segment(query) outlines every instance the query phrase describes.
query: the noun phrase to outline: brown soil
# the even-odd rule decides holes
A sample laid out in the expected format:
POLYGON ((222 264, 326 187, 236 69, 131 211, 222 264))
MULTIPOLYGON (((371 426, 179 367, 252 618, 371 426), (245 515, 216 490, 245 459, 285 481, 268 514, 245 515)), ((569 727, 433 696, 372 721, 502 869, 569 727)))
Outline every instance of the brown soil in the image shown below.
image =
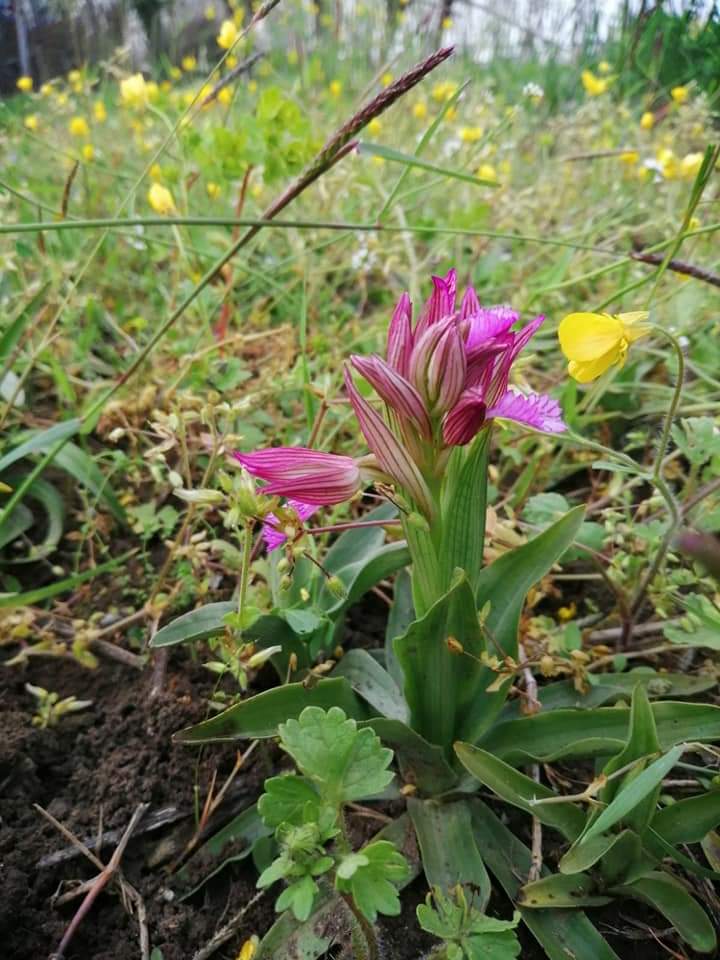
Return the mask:
MULTIPOLYGON (((226 920, 254 895, 257 876, 250 861, 232 865, 186 901, 168 899, 168 866, 183 850, 193 831, 196 787, 201 805, 214 770, 222 784, 236 757, 232 745, 218 745, 197 751, 171 744, 172 733, 206 717, 207 699, 216 681, 182 651, 171 657, 164 692, 153 701, 148 697, 151 676, 105 660, 94 672, 78 666, 74 661, 36 658, 25 668, 4 669, 0 689, 0 872, 3 896, 0 900, 1 960, 45 960, 55 951, 82 898, 57 907, 53 898, 98 873, 83 855, 47 863, 48 856, 72 846, 33 806, 39 805, 90 845, 100 831, 110 838, 98 853, 106 864, 114 850, 113 830, 122 833, 139 803, 150 803, 150 813, 173 807, 172 822, 151 832, 139 830, 126 849, 121 865, 123 876, 139 891, 145 904, 150 944, 161 951, 162 960, 189 960, 226 920), (31 723, 36 702, 24 688, 27 681, 66 696, 94 700, 90 709, 64 717, 54 729, 40 729, 31 723)), ((123 908, 117 884, 111 884, 96 900, 65 953, 66 960, 136 960, 140 956, 137 920, 123 908)), ((424 883, 419 879, 404 893, 402 917, 382 919, 378 928, 383 960, 416 960, 427 955, 434 941, 418 929, 414 909, 426 894, 424 883)), ((267 741, 255 751, 212 824, 217 829, 260 794, 263 780, 279 767, 280 753, 267 741)), ((623 960, 651 960, 662 953, 656 941, 633 920, 612 909, 593 916, 623 960)), ((236 936, 214 955, 222 960, 234 960, 245 937, 266 931, 274 919, 272 894, 248 912, 236 936)), ((360 614, 353 610, 347 640, 356 644, 363 629, 379 640, 382 606, 372 603, 360 614)), ((522 960, 543 960, 544 954, 524 931, 522 960)), ((491 912, 508 916, 509 905, 499 897, 491 912)), ((368 823, 357 823, 358 842, 368 823)), ((330 950, 326 960, 334 960, 340 953, 330 950)), ((658 918, 646 918, 657 929, 658 918)))

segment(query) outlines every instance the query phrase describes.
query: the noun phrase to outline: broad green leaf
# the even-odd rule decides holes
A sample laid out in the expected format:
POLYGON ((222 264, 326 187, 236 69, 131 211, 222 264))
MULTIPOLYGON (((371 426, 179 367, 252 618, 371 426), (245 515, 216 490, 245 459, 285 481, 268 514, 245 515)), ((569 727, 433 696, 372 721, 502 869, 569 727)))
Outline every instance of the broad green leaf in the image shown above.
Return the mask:
POLYGON ((470 183, 476 186, 489 186, 495 188, 500 185, 495 181, 484 179, 468 173, 439 166, 420 159, 416 156, 409 155, 388 147, 363 141, 358 146, 358 152, 381 157, 392 162, 401 163, 408 167, 415 168, 470 183))
POLYGON ((298 880, 288 885, 277 899, 275 906, 277 913, 286 910, 290 910, 298 921, 304 922, 311 914, 317 890, 317 885, 310 875, 306 875, 298 880))
POLYGON ((401 909, 397 888, 409 877, 410 869, 405 858, 392 843, 386 840, 376 840, 365 846, 356 854, 352 872, 349 877, 342 877, 338 869, 338 889, 351 895, 355 904, 369 922, 374 923, 378 915, 399 916, 401 909))
POLYGON ((264 792, 258 802, 258 811, 263 821, 268 827, 276 828, 285 822, 297 825, 303 823, 303 815, 309 807, 319 810, 321 800, 316 790, 306 779, 293 775, 271 777, 264 782, 264 792))
POLYGON ((484 912, 490 897, 491 889, 490 880, 480 852, 473 838, 471 809, 465 799, 445 803, 432 800, 420 800, 410 797, 408 801, 408 811, 415 827, 425 874, 429 885, 446 892, 458 884, 471 886, 477 890, 478 908, 484 912))
POLYGON ((448 592, 433 605, 423 617, 412 624, 406 634, 394 640, 394 649, 405 679, 404 695, 410 709, 411 727, 427 740, 442 747, 448 758, 452 757, 452 742, 459 736, 469 712, 476 710, 484 695, 479 681, 486 672, 478 660, 485 648, 476 613, 472 590, 463 572, 448 592), (467 655, 450 651, 447 641, 451 637, 461 644, 467 655))
POLYGON ((441 749, 437 745, 431 744, 406 724, 399 721, 386 718, 372 718, 363 724, 372 727, 384 743, 393 749, 404 780, 417 786, 420 795, 435 795, 454 788, 458 782, 457 775, 448 764, 441 749))
MULTIPOLYGON (((645 688, 642 684, 638 684, 633 693, 631 704, 629 729, 627 742, 623 750, 610 760, 603 769, 603 774, 609 778, 617 771, 632 763, 659 753, 660 747, 651 706, 645 688)), ((626 818, 626 825, 640 835, 654 815, 660 786, 658 782, 655 789, 649 791, 626 818)), ((638 778, 649 761, 645 760, 634 766, 621 778, 609 781, 598 796, 603 804, 611 804, 621 791, 625 790, 635 778, 638 778)))
MULTIPOLYGON (((584 507, 576 507, 530 542, 501 556, 480 573, 476 597, 477 608, 482 609, 489 604, 489 612, 484 625, 488 649, 496 655, 501 650, 507 655, 517 659, 517 640, 519 621, 528 591, 547 573, 573 542, 583 521, 584 507)), ((475 698, 472 709, 466 710, 462 726, 457 732, 457 739, 475 744, 492 723, 502 708, 510 683, 509 679, 505 688, 491 694, 485 692, 475 698)), ((478 683, 483 691, 497 678, 490 669, 484 669, 478 683)))
MULTIPOLYGON (((549 960, 621 960, 581 910, 547 910, 522 908, 521 913, 525 923, 545 951, 549 960)), ((532 863, 531 853, 481 800, 471 800, 475 838, 487 865, 511 900, 516 901, 523 878, 528 876, 532 863)))
MULTIPOLYGON (((599 861, 609 855, 616 845, 621 845, 625 851, 629 838, 634 838, 628 842, 637 846, 636 854, 640 852, 640 840, 634 832, 626 830, 619 833, 603 834, 596 836, 570 848, 559 861, 558 867, 562 874, 574 874, 587 871, 599 861)), ((626 862, 630 859, 626 857, 626 862)))
POLYGON ((291 719, 279 726, 280 744, 290 754, 301 772, 315 784, 323 800, 331 807, 337 807, 341 804, 367 798, 382 791, 391 782, 393 775, 388 768, 392 758, 392 750, 383 747, 377 735, 369 728, 358 729, 356 722, 346 716, 342 709, 333 706, 327 711, 317 706, 307 706, 297 719, 291 719))
POLYGON ((194 744, 209 742, 272 737, 277 735, 279 726, 290 718, 298 717, 307 706, 315 706, 327 709, 337 705, 349 716, 359 719, 366 719, 366 710, 344 678, 322 679, 307 687, 302 683, 294 683, 276 687, 242 701, 210 719, 176 733, 173 738, 176 742, 194 744))
POLYGON ((510 656, 517 656, 517 632, 519 619, 527 593, 553 566, 575 539, 582 523, 585 511, 583 505, 573 509, 536 537, 524 545, 504 554, 482 571, 477 592, 477 608, 482 609, 489 601, 490 611, 486 623, 488 633, 494 637, 496 644, 510 656))
POLYGON ((0 594, 0 609, 37 604, 52 597, 74 589, 81 584, 91 580, 100 575, 123 566, 126 562, 136 551, 129 551, 123 555, 100 565, 59 581, 55 581, 43 587, 21 593, 12 593, 0 594))
MULTIPOLYGON (((627 737, 630 710, 620 708, 602 707, 592 710, 558 710, 540 713, 534 716, 497 723, 480 741, 480 746, 514 766, 536 761, 546 762, 572 756, 601 757, 615 754, 623 748, 627 737)), ((665 701, 651 704, 661 749, 666 750, 677 744, 695 740, 706 741, 720 740, 720 708, 714 705, 676 701, 665 701)))
POLYGON ((664 916, 672 924, 679 936, 695 950, 702 953, 712 952, 717 946, 716 936, 713 926, 705 912, 682 884, 665 872, 654 872, 630 884, 613 888, 612 893, 617 897, 628 896, 638 900, 652 907, 664 916))
POLYGON ((592 878, 586 874, 577 873, 570 875, 554 874, 525 885, 520 892, 517 906, 535 909, 542 908, 568 908, 601 906, 611 902, 613 898, 596 892, 592 878))
POLYGON ((652 829, 659 834, 670 844, 701 842, 709 832, 715 829, 720 823, 720 790, 712 790, 704 794, 680 800, 666 806, 655 815, 651 823, 652 829))
POLYGON ((450 585, 456 568, 465 571, 472 590, 476 593, 483 564, 487 492, 487 473, 490 442, 490 428, 480 433, 469 447, 456 447, 451 456, 447 470, 448 475, 444 483, 445 499, 442 509, 443 522, 442 547, 439 553, 440 569, 444 584, 450 585))
POLYGON ((404 723, 408 722, 408 709, 401 692, 388 672, 364 649, 351 649, 339 660, 331 675, 345 677, 355 692, 365 700, 373 710, 381 715, 404 723))
POLYGON ((406 632, 415 618, 412 596, 412 588, 410 576, 407 570, 401 570, 395 580, 393 602, 388 615, 384 647, 386 668, 400 690, 403 686, 403 680, 402 671, 397 661, 393 647, 393 640, 406 632))
POLYGON ((671 750, 665 755, 652 763, 618 793, 610 804, 593 822, 583 837, 584 842, 606 831, 611 827, 625 818, 660 784, 662 780, 676 764, 686 749, 685 745, 681 744, 671 750))
POLYGON ((397 882, 398 888, 403 889, 421 874, 421 863, 418 855, 415 831, 409 814, 405 812, 387 824, 373 836, 372 841, 387 840, 403 853, 409 868, 409 872, 404 880, 397 882))
POLYGON ((568 840, 575 840, 584 829, 586 817, 582 809, 570 803, 536 805, 533 800, 553 798, 558 795, 552 790, 521 773, 488 752, 459 741, 455 745, 455 752, 464 767, 475 779, 494 792, 503 800, 516 806, 539 819, 542 823, 559 831, 568 840))
POLYGON ((224 619, 226 615, 237 611, 237 602, 223 601, 202 606, 188 612, 178 617, 157 631, 155 635, 150 642, 150 646, 155 648, 167 646, 185 642, 193 642, 205 639, 224 633, 226 626, 224 619))

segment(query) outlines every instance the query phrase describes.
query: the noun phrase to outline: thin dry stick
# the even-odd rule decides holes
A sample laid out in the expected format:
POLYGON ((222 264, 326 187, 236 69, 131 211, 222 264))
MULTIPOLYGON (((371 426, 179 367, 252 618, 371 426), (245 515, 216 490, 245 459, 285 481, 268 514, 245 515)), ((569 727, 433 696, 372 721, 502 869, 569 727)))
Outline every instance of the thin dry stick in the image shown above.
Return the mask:
MULTIPOLYGON (((118 870, 123 853, 137 825, 150 805, 145 803, 137 807, 110 860, 106 866, 69 831, 46 811, 37 805, 33 806, 52 823, 82 851, 101 871, 94 880, 81 904, 65 932, 56 952, 51 955, 51 960, 61 960, 65 952, 82 921, 99 895, 118 870)), ((141 946, 143 950, 143 958, 147 955, 149 947, 147 940, 147 925, 144 921, 144 931, 141 923, 141 946)), ((140 899, 139 894, 133 889, 132 893, 136 902, 140 899)), ((143 919, 145 922, 145 912, 143 907, 143 919)))
POLYGON ((248 911, 258 903, 267 892, 267 888, 256 893, 242 908, 232 916, 230 920, 217 931, 208 943, 194 954, 192 960, 206 960, 236 934, 248 911))
MULTIPOLYGON (((532 833, 531 864, 527 880, 528 884, 540 878, 542 871, 543 861, 542 844, 543 840, 542 825, 539 819, 533 814, 532 821, 532 833)), ((542 707, 538 697, 538 688, 537 681, 530 667, 526 666, 522 671, 525 683, 526 705, 526 712, 530 714, 538 713, 542 707)), ((540 782, 540 765, 536 763, 531 765, 531 775, 535 782, 540 782)), ((528 659, 523 644, 518 643, 518 655, 522 663, 528 659)))
POLYGON ((216 99, 221 90, 233 83, 239 77, 246 72, 266 54, 260 51, 253 54, 234 68, 220 80, 200 104, 200 108, 206 107, 216 99))
MULTIPOLYGON (((708 270, 686 262, 674 259, 671 259, 667 264, 666 269, 676 273, 692 277, 717 287, 720 287, 720 275, 714 273, 708 270)), ((657 266, 663 263, 664 258, 661 254, 651 253, 644 253, 640 251, 630 253, 631 259, 657 266)))

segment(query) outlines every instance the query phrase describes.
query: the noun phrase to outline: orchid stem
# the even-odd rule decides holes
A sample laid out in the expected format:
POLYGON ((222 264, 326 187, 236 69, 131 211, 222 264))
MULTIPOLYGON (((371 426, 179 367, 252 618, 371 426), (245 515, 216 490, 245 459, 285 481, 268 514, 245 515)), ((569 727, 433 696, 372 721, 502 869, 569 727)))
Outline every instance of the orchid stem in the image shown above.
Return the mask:
POLYGON ((244 525, 242 564, 239 588, 238 604, 239 630, 239 638, 242 639, 243 629, 243 622, 246 598, 249 581, 249 574, 251 561, 252 541, 252 533, 254 525, 254 519, 247 519, 244 525))
POLYGON ((656 325, 653 329, 671 343, 676 355, 678 364, 677 378, 670 406, 666 415, 656 457, 653 475, 653 481, 657 482, 661 477, 663 462, 667 448, 674 419, 681 401, 685 375, 685 357, 681 346, 677 338, 667 330, 656 325))

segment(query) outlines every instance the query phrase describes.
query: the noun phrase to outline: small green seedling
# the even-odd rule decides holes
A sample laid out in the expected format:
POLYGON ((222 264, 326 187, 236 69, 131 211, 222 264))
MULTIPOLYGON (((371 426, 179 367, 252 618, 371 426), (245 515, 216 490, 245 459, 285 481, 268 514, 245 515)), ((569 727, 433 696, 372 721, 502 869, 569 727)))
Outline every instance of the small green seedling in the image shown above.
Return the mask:
POLYGON ((80 711, 92 705, 92 701, 86 700, 79 700, 72 696, 60 699, 58 694, 41 687, 26 683, 25 688, 37 701, 36 712, 32 719, 33 725, 42 728, 52 727, 56 726, 62 717, 67 714, 80 711))
POLYGON ((489 917, 476 907, 463 886, 458 885, 447 895, 437 888, 427 895, 426 903, 417 907, 417 918, 422 929, 443 941, 442 945, 435 949, 431 955, 434 960, 514 960, 520 953, 521 946, 514 931, 520 921, 520 916, 517 912, 511 921, 502 920, 489 917))

